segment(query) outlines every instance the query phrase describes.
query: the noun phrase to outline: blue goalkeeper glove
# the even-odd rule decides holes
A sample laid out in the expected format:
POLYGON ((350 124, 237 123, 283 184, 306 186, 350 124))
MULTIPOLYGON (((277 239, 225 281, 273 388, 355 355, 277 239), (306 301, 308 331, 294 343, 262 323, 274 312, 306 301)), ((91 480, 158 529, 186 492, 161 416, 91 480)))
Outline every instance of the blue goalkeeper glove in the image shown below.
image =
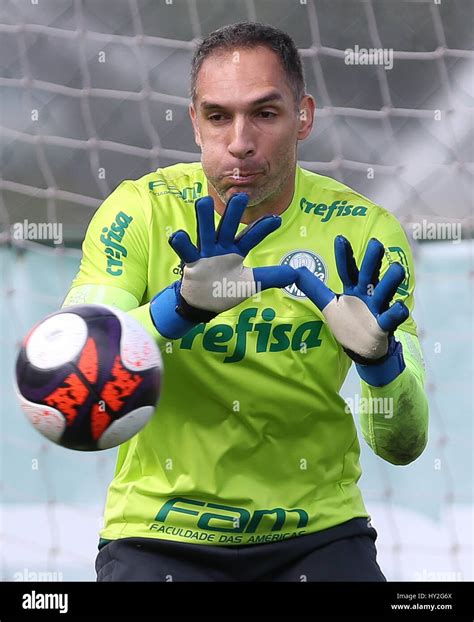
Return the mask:
POLYGON ((260 291, 274 287, 281 288, 295 282, 296 271, 289 266, 271 266, 251 269, 243 266, 244 259, 251 250, 281 225, 281 217, 272 215, 264 216, 248 226, 236 237, 236 233, 243 213, 248 203, 248 195, 239 192, 230 198, 216 232, 214 220, 214 201, 209 195, 196 201, 195 206, 197 221, 197 248, 191 241, 187 232, 179 230, 170 236, 169 243, 179 256, 184 267, 181 278, 157 294, 150 303, 150 311, 152 320, 159 333, 169 339, 179 339, 197 324, 209 321, 222 312, 234 307, 260 291))
POLYGON ((373 386, 382 386, 394 380, 405 368, 401 344, 395 340, 393 334, 397 327, 408 318, 409 312, 406 306, 399 300, 389 307, 398 287, 405 277, 404 268, 398 263, 392 263, 379 283, 379 276, 384 250, 383 245, 373 237, 369 242, 359 271, 355 262, 351 245, 345 237, 337 236, 335 240, 335 256, 338 273, 343 284, 343 294, 336 294, 306 268, 298 268, 296 283, 299 289, 307 295, 323 314, 332 333, 348 355, 355 361, 357 370, 361 378, 373 386))

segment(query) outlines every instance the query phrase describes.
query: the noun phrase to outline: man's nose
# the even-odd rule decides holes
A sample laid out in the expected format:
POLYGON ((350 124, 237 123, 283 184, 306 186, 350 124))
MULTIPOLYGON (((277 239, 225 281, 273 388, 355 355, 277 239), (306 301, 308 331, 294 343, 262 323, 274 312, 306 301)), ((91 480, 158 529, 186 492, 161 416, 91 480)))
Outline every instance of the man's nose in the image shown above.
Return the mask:
POLYGON ((232 156, 236 158, 241 159, 254 155, 255 151, 255 144, 251 126, 250 125, 249 121, 242 117, 236 117, 232 124, 230 132, 230 141, 228 147, 228 149, 232 156))

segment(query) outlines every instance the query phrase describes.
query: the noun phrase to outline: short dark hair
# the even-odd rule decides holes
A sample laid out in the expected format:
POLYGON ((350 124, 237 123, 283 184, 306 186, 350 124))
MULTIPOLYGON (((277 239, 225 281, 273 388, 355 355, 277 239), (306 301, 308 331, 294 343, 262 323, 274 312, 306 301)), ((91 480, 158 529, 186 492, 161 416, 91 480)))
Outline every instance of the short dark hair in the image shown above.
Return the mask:
POLYGON ((212 32, 200 43, 193 56, 191 67, 191 76, 190 95, 194 102, 196 97, 196 85, 198 74, 204 60, 216 51, 228 50, 236 48, 245 48, 249 49, 260 46, 264 46, 275 52, 278 56, 294 95, 296 106, 298 106, 306 90, 303 66, 296 46, 292 38, 284 32, 270 25, 252 22, 241 22, 223 27, 212 32))

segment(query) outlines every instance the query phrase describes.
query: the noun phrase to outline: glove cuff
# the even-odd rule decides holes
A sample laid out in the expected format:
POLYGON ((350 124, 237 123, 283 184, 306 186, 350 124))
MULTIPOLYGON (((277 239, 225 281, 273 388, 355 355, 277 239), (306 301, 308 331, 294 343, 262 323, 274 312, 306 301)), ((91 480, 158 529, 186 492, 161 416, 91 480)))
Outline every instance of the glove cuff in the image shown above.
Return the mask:
POLYGON ((382 358, 371 361, 356 361, 356 368, 359 375, 366 383, 372 386, 379 387, 386 385, 393 381, 396 377, 402 373, 406 366, 403 355, 403 349, 401 343, 396 340, 392 334, 389 341, 389 347, 386 355, 382 358))
POLYGON ((175 308, 176 313, 180 315, 185 320, 197 323, 206 323, 208 322, 217 316, 217 313, 197 308, 189 304, 179 292, 178 299, 179 301, 175 308))
POLYGON ((157 294, 150 303, 150 315, 153 323, 157 331, 164 337, 168 339, 178 339, 182 337, 200 322, 185 318, 176 311, 181 298, 180 291, 180 283, 179 279, 157 294))

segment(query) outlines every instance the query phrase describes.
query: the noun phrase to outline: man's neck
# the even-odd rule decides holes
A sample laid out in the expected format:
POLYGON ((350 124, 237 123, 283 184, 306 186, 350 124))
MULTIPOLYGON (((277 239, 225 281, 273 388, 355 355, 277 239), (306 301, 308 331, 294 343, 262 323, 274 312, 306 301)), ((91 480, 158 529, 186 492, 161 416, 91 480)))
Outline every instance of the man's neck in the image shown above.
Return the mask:
MULTIPOLYGON (((286 184, 277 197, 273 195, 264 201, 254 206, 248 207, 245 211, 241 221, 245 224, 251 223, 265 215, 280 215, 288 208, 293 198, 295 187, 296 169, 294 173, 288 180, 286 184)), ((213 187, 209 184, 208 193, 214 199, 215 210, 222 216, 226 206, 219 197, 213 187)))

